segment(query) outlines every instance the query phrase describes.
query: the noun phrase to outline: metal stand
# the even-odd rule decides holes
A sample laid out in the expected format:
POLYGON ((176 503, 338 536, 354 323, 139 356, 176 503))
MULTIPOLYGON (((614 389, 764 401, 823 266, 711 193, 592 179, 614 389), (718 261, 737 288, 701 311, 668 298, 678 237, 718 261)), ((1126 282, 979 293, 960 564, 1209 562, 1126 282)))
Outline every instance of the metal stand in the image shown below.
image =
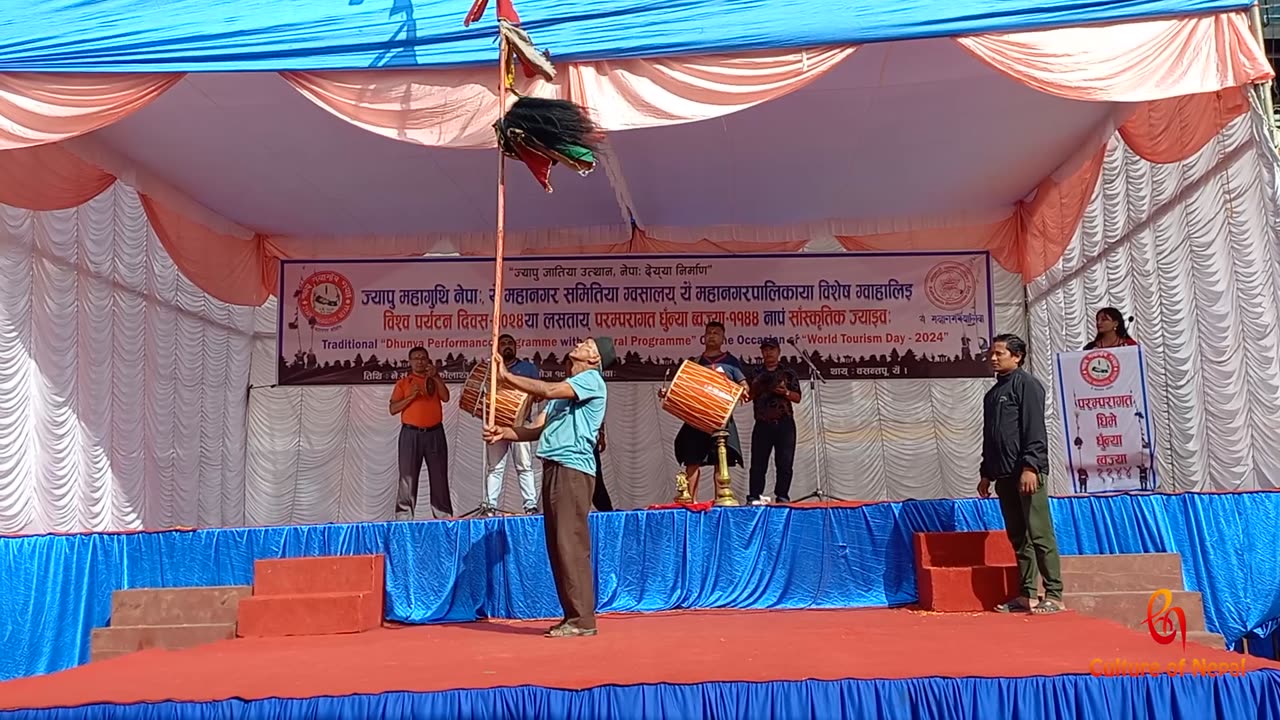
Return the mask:
POLYGON ((791 340, 786 340, 808 368, 809 393, 812 399, 811 430, 815 443, 815 470, 817 477, 816 488, 814 492, 793 501, 802 502, 810 500, 827 501, 843 501, 843 499, 830 494, 825 490, 828 486, 828 479, 825 472, 825 447, 822 424, 823 407, 819 387, 826 384, 826 379, 803 351, 791 340))
POLYGON ((731 488, 731 478, 728 467, 727 452, 727 444, 728 432, 722 429, 712 435, 717 447, 717 471, 715 479, 715 506, 736 506, 740 504, 735 497, 731 488))
MULTIPOLYGON (((728 430, 722 429, 712 434, 717 450, 717 460, 714 479, 714 506, 736 506, 740 505, 731 488, 731 477, 728 466, 727 447, 728 430)), ((685 472, 681 471, 675 477, 676 495, 672 502, 684 505, 693 504, 696 500, 691 496, 688 479, 685 472)))

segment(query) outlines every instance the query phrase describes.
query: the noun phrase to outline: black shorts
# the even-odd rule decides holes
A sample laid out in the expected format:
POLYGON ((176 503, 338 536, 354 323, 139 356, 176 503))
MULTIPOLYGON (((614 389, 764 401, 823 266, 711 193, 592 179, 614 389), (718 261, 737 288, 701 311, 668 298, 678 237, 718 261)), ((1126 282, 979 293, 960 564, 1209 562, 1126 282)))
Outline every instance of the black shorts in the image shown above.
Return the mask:
MULTIPOLYGON (((710 435, 684 423, 677 434, 674 444, 675 459, 682 466, 716 466, 718 462, 718 455, 715 442, 710 435)), ((744 466, 736 423, 731 418, 727 428, 728 436, 726 443, 728 464, 731 468, 744 466)))

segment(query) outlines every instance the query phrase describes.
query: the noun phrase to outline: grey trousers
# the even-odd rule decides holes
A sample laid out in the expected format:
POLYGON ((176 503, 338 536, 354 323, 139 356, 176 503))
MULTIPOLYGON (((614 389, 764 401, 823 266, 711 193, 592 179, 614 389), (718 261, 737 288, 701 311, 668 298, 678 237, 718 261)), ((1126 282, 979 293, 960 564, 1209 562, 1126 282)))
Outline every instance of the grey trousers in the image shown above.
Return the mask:
POLYGON ((422 465, 426 463, 430 490, 430 503, 434 512, 443 517, 453 516, 448 480, 448 444, 443 425, 425 429, 402 424, 398 440, 399 481, 395 511, 397 519, 413 519, 418 495, 419 481, 422 465))
POLYGON ((591 539, 588 521, 596 477, 548 460, 543 462, 542 502, 547 550, 558 596, 564 612, 564 621, 581 629, 596 628, 594 574, 591 554, 591 539))

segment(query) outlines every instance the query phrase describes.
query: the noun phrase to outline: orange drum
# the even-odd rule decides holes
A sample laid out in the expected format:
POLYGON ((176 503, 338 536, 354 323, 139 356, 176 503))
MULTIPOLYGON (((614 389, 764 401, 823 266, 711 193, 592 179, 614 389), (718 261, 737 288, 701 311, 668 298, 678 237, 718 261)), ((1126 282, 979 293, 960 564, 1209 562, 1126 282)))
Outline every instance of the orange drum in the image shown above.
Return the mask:
MULTIPOLYGON (((498 427, 516 427, 526 424, 532 400, 528 394, 508 384, 499 382, 495 403, 496 408, 495 422, 498 427)), ((487 421, 487 401, 489 386, 488 363, 481 363, 476 365, 470 373, 464 385, 458 404, 462 410, 483 421, 487 421)))
POLYGON ((722 373, 694 362, 686 360, 682 363, 662 401, 662 409, 693 427, 710 434, 726 427, 745 390, 722 373))

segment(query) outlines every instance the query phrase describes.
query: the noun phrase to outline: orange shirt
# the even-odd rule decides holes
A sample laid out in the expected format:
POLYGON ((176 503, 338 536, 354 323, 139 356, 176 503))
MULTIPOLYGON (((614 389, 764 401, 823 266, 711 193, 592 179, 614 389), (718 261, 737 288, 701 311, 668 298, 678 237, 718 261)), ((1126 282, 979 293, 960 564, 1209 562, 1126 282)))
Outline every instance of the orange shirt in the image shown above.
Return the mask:
MULTIPOLYGON (((401 411, 401 423, 422 428, 430 428, 441 424, 443 419, 443 407, 439 393, 432 395, 419 396, 401 411)), ((415 385, 426 390, 426 379, 410 374, 396 381, 391 398, 391 402, 397 402, 408 396, 415 385)))

